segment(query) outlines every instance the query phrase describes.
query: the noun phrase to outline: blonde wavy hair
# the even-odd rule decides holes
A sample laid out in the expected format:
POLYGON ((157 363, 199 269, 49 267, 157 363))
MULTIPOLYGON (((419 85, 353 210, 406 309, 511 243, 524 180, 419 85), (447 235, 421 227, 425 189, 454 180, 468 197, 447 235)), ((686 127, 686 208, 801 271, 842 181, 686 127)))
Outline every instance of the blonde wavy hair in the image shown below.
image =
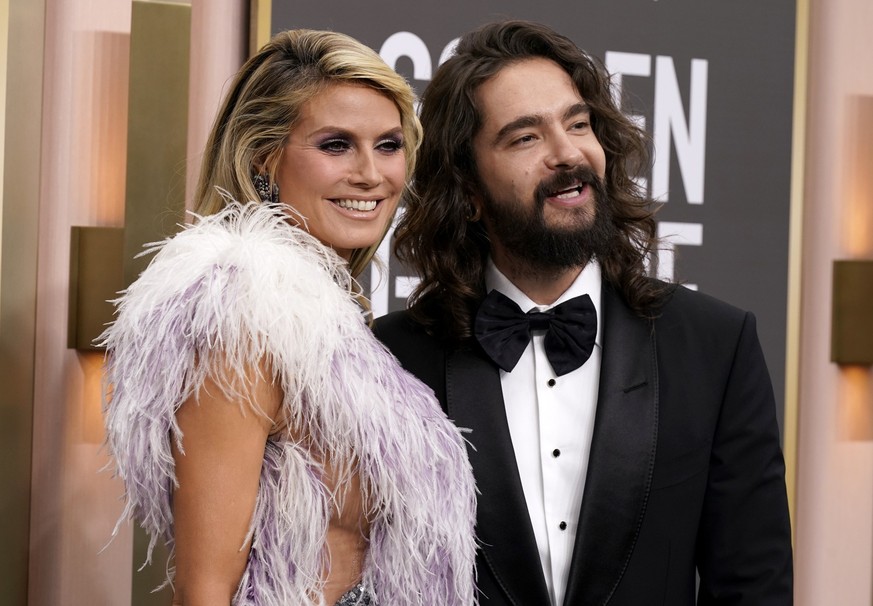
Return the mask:
MULTIPOLYGON (((251 179, 255 172, 264 174, 275 184, 276 171, 289 135, 299 120, 303 105, 331 85, 343 83, 359 84, 373 88, 392 100, 400 112, 407 180, 412 173, 422 132, 414 107, 414 94, 407 81, 387 65, 376 52, 349 36, 334 32, 299 29, 280 32, 246 62, 237 74, 216 118, 204 151, 200 175, 195 195, 195 212, 202 215, 213 214, 225 206, 226 199, 219 190, 224 190, 235 200, 256 202, 260 200, 251 179)), ((354 250, 349 261, 349 271, 353 277, 358 276, 372 259, 380 242, 369 247, 354 250)))

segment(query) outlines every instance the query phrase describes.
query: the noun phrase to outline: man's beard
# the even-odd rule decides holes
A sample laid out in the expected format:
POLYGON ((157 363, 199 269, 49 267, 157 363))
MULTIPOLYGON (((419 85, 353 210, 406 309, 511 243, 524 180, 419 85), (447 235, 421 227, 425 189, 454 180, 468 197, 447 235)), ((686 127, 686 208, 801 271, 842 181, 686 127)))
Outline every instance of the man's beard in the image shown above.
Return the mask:
POLYGON ((499 241, 504 251, 516 266, 516 271, 537 274, 553 274, 569 268, 582 267, 593 257, 608 257, 617 232, 613 223, 604 181, 589 168, 582 166, 558 173, 539 184, 534 193, 534 205, 529 205, 495 200, 484 186, 480 184, 489 238, 499 241), (591 203, 579 208, 570 208, 560 211, 572 219, 560 225, 547 225, 545 215, 545 199, 552 193, 571 187, 575 183, 587 183, 590 188, 591 203))

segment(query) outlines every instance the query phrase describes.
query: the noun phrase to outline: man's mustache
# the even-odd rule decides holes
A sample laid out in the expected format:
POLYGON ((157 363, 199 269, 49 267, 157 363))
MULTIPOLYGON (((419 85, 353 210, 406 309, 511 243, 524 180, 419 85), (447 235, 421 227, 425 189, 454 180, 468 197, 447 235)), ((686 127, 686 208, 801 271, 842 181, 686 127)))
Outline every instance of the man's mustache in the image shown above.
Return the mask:
POLYGON ((545 199, 561 191, 567 190, 575 185, 584 185, 589 184, 593 186, 596 191, 602 190, 602 179, 589 166, 577 166, 572 168, 560 171, 549 177, 541 181, 537 186, 534 193, 536 202, 540 206, 544 205, 545 199))

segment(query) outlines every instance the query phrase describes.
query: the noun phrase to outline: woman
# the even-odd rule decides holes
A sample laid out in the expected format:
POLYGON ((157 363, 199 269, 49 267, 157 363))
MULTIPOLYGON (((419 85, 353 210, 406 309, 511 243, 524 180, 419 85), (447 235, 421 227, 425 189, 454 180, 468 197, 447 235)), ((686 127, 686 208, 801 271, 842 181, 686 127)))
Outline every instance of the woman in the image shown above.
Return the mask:
POLYGON ((118 319, 107 331, 109 401, 106 408, 108 442, 127 488, 126 515, 137 519, 156 541, 165 540, 174 551, 174 604, 294 605, 299 604, 474 604, 474 486, 462 439, 426 388, 405 372, 372 336, 364 320, 354 279, 370 260, 387 229, 412 168, 420 131, 409 86, 373 52, 346 35, 297 29, 279 34, 245 65, 235 79, 207 143, 197 195, 198 222, 161 245, 152 263, 118 301, 118 319), (241 205, 231 200, 261 200, 241 205))

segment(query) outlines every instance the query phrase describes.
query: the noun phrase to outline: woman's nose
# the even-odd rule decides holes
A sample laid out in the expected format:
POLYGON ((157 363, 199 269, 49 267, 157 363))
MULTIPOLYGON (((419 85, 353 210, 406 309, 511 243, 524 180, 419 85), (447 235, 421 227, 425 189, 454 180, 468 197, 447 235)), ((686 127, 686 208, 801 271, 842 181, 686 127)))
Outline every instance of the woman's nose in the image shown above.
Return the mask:
POLYGON ((373 152, 369 151, 364 151, 357 154, 356 161, 350 176, 350 182, 358 186, 371 187, 378 185, 383 181, 383 176, 378 166, 373 152))

